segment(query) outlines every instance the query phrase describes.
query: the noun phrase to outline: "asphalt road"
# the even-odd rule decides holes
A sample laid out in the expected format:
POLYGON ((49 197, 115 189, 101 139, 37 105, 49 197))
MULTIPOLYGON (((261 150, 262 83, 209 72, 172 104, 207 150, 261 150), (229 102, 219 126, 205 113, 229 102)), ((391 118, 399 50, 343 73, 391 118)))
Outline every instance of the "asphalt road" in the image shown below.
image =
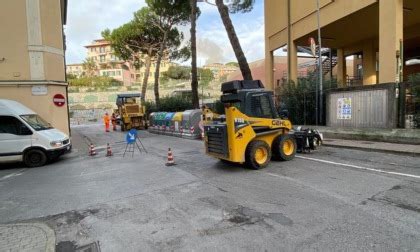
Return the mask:
POLYGON ((43 222, 54 228, 58 242, 80 245, 98 241, 102 251, 159 251, 163 250, 280 251, 300 250, 381 251, 420 251, 420 158, 337 148, 323 147, 312 154, 299 154, 294 160, 287 162, 273 162, 266 168, 258 171, 228 165, 205 155, 202 142, 140 132, 140 136, 147 152, 136 152, 123 158, 124 145, 124 134, 120 132, 103 133, 100 125, 73 127, 74 152, 57 162, 44 167, 29 169, 17 165, 0 168, 0 223, 10 223, 30 221, 43 222), (172 148, 177 166, 165 166, 168 146, 172 148), (89 158, 87 144, 90 140, 99 147, 97 156, 89 158), (113 157, 105 157, 105 143, 110 143, 114 153, 113 157))

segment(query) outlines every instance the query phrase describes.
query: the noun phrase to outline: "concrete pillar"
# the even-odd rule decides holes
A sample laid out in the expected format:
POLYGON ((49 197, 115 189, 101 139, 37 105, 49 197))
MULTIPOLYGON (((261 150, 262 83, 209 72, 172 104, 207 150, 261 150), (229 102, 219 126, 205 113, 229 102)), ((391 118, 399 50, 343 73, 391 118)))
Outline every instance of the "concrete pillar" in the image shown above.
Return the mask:
POLYGON ((291 81, 297 82, 298 71, 297 54, 297 46, 294 41, 290 41, 292 42, 287 46, 288 68, 288 80, 291 81))
POLYGON ((393 82, 398 81, 398 73, 397 68, 399 60, 397 55, 400 49, 400 42, 403 38, 403 0, 380 0, 379 3, 379 83, 393 82))
POLYGON ((266 49, 265 62, 265 73, 266 79, 264 84, 266 89, 275 91, 276 84, 274 82, 274 68, 273 55, 273 51, 267 50, 266 49))
POLYGON ((337 83, 338 81, 339 85, 346 86, 346 81, 347 83, 346 76, 346 61, 343 49, 337 49, 337 83))
POLYGON ((367 41, 363 46, 363 59, 362 57, 363 63, 362 61, 363 67, 363 85, 370 85, 375 84, 377 83, 376 76, 376 51, 374 47, 373 41, 367 41))

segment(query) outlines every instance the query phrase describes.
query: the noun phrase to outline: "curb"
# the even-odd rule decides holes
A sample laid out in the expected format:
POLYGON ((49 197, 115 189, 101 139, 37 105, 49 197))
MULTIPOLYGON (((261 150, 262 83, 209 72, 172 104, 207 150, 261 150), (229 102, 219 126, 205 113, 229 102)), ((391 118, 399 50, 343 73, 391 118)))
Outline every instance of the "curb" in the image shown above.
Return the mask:
POLYGON ((420 153, 413 152, 401 151, 385 149, 377 149, 365 147, 361 147, 342 145, 331 144, 324 142, 323 141, 322 146, 326 146, 331 147, 349 149, 362 150, 370 152, 377 152, 394 154, 408 156, 416 157, 420 157, 420 153))
POLYGON ((23 227, 21 228, 28 227, 34 227, 38 229, 42 232, 43 232, 46 238, 45 251, 48 252, 55 252, 55 249, 56 239, 54 230, 45 224, 41 223, 17 223, 13 224, 0 224, 0 228, 5 227, 23 227))

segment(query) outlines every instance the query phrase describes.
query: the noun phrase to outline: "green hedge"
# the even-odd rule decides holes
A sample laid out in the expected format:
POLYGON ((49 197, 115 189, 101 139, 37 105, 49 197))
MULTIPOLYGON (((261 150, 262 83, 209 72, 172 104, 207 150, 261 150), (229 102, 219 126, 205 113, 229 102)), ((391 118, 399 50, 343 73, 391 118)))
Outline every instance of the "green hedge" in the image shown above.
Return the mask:
POLYGON ((160 98, 160 108, 157 108, 155 102, 148 101, 145 103, 146 109, 146 113, 149 114, 153 112, 160 112, 158 111, 167 112, 177 112, 184 111, 189 109, 193 109, 191 98, 178 96, 174 96, 172 97, 164 97, 160 98))

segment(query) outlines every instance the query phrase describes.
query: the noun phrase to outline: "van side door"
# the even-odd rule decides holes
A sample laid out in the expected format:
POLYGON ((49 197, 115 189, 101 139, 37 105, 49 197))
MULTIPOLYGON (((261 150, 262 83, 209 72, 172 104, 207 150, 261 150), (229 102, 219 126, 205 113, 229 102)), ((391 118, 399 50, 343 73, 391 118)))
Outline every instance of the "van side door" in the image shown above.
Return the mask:
POLYGON ((33 132, 21 121, 17 118, 13 116, 0 116, 0 156, 8 156, 21 155, 25 149, 32 145, 31 138, 33 132))

